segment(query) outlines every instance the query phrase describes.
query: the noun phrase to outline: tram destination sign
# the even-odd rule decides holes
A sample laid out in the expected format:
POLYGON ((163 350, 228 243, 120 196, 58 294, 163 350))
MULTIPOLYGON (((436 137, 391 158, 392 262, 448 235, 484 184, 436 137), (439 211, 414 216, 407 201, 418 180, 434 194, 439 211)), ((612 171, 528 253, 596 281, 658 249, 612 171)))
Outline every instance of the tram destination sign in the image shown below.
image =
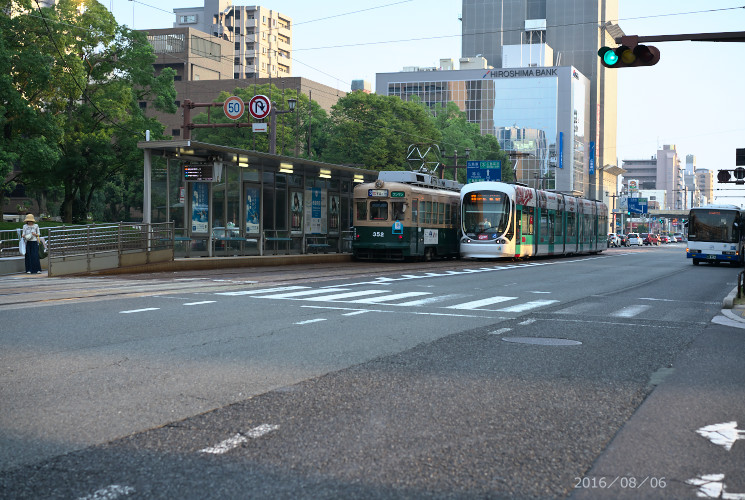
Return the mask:
POLYGON ((214 166, 213 162, 208 164, 187 164, 183 166, 184 180, 187 181, 214 181, 214 166))
POLYGON ((368 197, 388 197, 388 190, 386 189, 369 189, 368 192, 368 197))
POLYGON ((467 183, 470 183, 484 181, 502 181, 501 168, 501 161, 473 161, 469 160, 467 163, 467 183))

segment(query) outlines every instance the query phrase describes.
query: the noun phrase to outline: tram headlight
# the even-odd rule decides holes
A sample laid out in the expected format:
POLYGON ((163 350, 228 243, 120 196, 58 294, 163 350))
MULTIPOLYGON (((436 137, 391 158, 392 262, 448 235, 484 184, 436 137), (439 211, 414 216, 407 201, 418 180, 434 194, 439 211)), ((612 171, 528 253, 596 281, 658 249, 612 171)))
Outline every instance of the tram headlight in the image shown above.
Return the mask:
POLYGON ((498 244, 505 244, 508 242, 503 238, 499 238, 494 241, 498 244))

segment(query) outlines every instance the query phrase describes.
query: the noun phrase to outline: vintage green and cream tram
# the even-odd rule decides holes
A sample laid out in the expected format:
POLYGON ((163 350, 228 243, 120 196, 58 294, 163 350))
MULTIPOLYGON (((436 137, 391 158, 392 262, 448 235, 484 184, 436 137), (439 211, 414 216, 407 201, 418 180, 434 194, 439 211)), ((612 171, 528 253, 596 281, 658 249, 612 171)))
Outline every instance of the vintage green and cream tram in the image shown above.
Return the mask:
POLYGON ((459 257, 459 192, 462 185, 453 181, 440 179, 428 173, 412 171, 381 171, 375 183, 360 184, 354 188, 354 235, 352 245, 353 256, 358 259, 399 260, 418 258, 430 260, 436 257, 459 257))

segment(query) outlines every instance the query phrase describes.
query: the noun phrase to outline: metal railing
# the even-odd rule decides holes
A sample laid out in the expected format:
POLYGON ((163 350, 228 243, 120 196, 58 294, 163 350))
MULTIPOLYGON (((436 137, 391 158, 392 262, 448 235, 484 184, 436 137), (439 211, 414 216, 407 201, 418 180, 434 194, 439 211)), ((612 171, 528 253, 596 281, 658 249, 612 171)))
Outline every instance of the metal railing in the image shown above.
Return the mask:
MULTIPOLYGON (((21 257, 19 249, 19 243, 21 231, 20 226, 18 229, 4 230, 0 231, 0 257, 21 257)), ((42 235, 46 242, 49 235, 49 228, 40 228, 41 237, 42 235)))
POLYGON ((172 222, 148 224, 119 222, 121 223, 87 225, 83 226, 68 226, 49 228, 47 242, 47 252, 50 259, 61 257, 85 256, 110 252, 123 253, 129 251, 146 251, 173 248, 174 240, 174 226, 172 222))

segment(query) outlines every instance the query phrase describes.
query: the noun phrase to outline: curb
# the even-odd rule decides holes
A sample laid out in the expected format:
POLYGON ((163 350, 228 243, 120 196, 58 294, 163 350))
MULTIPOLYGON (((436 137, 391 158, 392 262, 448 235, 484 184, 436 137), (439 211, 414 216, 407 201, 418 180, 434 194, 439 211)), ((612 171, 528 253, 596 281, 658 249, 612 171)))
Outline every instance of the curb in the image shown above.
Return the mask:
POLYGON ((726 309, 732 309, 733 307, 734 300, 737 294, 737 287, 736 287, 724 298, 723 303, 723 308, 726 309))

